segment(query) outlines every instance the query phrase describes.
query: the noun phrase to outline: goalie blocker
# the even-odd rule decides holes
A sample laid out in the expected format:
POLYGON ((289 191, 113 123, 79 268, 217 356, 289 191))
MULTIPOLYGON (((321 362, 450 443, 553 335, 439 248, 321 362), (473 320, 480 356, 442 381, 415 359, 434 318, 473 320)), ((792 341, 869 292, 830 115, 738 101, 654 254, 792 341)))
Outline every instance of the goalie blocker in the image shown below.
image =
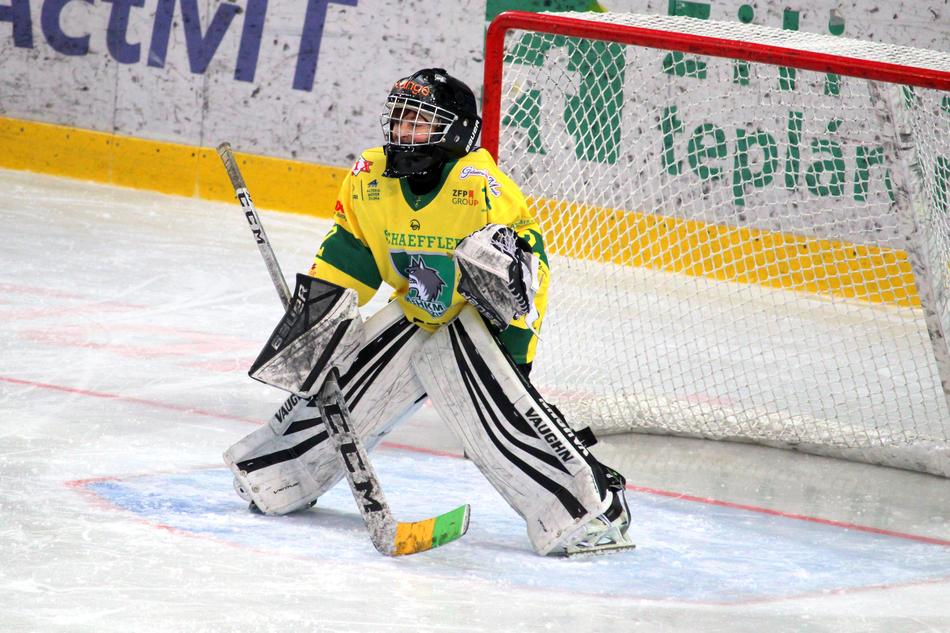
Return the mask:
POLYGON ((318 389, 333 365, 343 373, 350 367, 363 343, 364 332, 355 290, 342 288, 298 273, 293 297, 283 317, 249 371, 252 378, 301 396, 307 396, 318 389))

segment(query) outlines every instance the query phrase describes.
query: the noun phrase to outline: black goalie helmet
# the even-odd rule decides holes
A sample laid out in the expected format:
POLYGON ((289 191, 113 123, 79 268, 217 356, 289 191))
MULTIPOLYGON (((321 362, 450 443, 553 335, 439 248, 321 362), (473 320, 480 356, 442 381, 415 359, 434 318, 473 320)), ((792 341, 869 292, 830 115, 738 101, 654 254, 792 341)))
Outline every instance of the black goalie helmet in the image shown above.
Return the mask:
POLYGON ((421 70, 394 83, 387 100, 387 107, 381 118, 385 141, 384 149, 388 166, 382 175, 397 178, 425 174, 440 167, 449 160, 463 156, 475 148, 481 125, 474 94, 468 86, 448 74, 444 69, 434 68, 421 70))

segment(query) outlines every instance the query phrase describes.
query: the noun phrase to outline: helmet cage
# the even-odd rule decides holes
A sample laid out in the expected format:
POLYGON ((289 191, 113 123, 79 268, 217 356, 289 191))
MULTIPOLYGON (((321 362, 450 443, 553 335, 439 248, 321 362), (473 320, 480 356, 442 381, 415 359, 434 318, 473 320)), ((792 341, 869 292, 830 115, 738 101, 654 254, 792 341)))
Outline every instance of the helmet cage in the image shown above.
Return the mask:
POLYGON ((380 116, 385 141, 384 150, 387 161, 383 176, 399 178, 431 174, 453 159, 458 159, 474 150, 481 127, 474 95, 468 86, 448 75, 444 69, 432 68, 421 70, 395 83, 387 99, 387 110, 380 116))
POLYGON ((387 110, 380 116, 386 144, 406 148, 439 144, 443 142, 449 129, 459 117, 451 111, 413 97, 400 95, 390 95, 387 100, 387 110), (399 136, 393 133, 397 125, 406 122, 412 124, 407 133, 399 136))

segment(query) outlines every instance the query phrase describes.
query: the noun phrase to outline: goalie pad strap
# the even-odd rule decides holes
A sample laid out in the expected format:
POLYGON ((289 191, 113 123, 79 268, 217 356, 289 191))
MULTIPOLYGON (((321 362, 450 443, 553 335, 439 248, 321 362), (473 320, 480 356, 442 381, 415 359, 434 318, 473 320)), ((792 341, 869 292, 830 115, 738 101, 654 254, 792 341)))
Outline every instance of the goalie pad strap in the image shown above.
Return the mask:
MULTIPOLYGON (((581 429, 575 430, 574 433, 577 438, 585 447, 589 448, 597 444, 598 441, 590 427, 585 427, 581 429)), ((557 413, 560 413, 559 409, 557 413)))

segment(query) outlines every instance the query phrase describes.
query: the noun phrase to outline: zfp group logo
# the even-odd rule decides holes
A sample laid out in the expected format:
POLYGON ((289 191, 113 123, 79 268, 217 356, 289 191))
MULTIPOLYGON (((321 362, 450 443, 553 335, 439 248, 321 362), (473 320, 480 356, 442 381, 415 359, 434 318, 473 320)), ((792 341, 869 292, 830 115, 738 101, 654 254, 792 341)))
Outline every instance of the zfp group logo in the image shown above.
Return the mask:
POLYGON ((453 189, 452 194, 452 204, 476 207, 480 204, 480 201, 476 195, 476 191, 472 189, 471 190, 461 189, 453 189))

